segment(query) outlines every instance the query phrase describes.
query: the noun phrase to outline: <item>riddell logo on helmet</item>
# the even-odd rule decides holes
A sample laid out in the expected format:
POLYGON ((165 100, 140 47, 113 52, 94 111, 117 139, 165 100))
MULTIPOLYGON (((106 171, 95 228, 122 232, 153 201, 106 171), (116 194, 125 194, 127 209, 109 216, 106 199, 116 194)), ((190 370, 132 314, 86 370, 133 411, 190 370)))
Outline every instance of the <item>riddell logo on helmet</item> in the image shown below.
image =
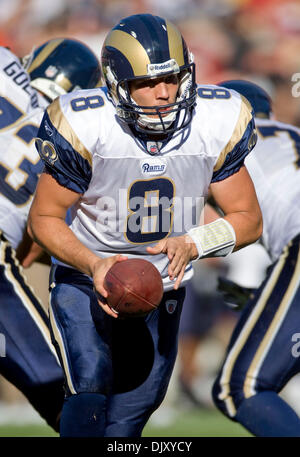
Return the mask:
POLYGON ((45 74, 48 78, 52 78, 53 77, 58 73, 58 69, 55 66, 51 65, 46 69, 45 74))
POLYGON ((169 59, 171 60, 165 62, 154 64, 148 64, 147 67, 147 71, 148 75, 154 75, 171 71, 179 71, 179 67, 175 59, 169 59))

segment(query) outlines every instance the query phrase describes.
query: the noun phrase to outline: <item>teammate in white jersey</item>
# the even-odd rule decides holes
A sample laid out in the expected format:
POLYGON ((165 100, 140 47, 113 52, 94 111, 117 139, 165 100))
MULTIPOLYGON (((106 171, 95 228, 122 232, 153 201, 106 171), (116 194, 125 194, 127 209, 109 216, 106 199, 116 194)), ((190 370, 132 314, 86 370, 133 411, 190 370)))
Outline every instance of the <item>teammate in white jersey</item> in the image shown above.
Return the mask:
POLYGON ((28 212, 39 174, 43 171, 43 163, 40 159, 33 142, 45 109, 57 95, 67 92, 75 87, 95 87, 101 76, 100 64, 96 56, 82 43, 76 40, 62 39, 53 39, 36 48, 28 60, 28 72, 24 69, 19 59, 6 48, 0 48, 0 232, 0 330, 5 346, 1 348, 0 365, 0 374, 4 376, 22 392, 41 415, 52 427, 58 430, 58 420, 64 398, 63 373, 50 337, 48 317, 41 303, 28 284, 16 256, 17 251, 28 265, 32 259, 31 246, 25 246, 24 234, 28 212))
POLYGON ((196 86, 194 65, 183 38, 175 26, 167 20, 147 13, 124 18, 108 34, 102 49, 102 67, 107 87, 62 96, 49 106, 41 124, 36 145, 45 163, 45 172, 41 175, 30 213, 28 226, 31 236, 55 257, 51 278, 50 318, 58 352, 63 365, 68 392, 61 418, 61 436, 140 436, 151 413, 159 406, 165 395, 176 357, 178 325, 185 292, 184 285, 192 276, 192 260, 199 257, 225 255, 257 239, 261 232, 261 215, 252 182, 243 164, 244 158, 254 146, 256 139, 250 105, 239 95, 215 86, 196 86), (120 320, 104 301, 108 294, 103 285, 104 276, 112 265, 127 258, 141 256, 154 263, 162 274, 165 292, 160 306, 146 317, 120 320), (225 212, 225 217, 210 225, 199 227, 199 217, 209 189, 225 212), (65 213, 72 206, 72 222, 69 227, 64 223, 65 213))
MULTIPOLYGON (((214 386, 213 395, 216 406, 231 419, 239 422, 256 436, 300 436, 300 419, 291 407, 278 395, 291 377, 300 372, 300 362, 297 344, 299 337, 300 265, 300 176, 299 172, 300 160, 300 129, 293 126, 276 121, 273 117, 270 97, 262 88, 248 81, 234 80, 220 83, 220 86, 235 90, 247 97, 255 110, 255 122, 258 133, 258 142, 252 153, 244 161, 255 186, 263 217, 263 232, 262 241, 268 252, 273 263, 267 270, 266 278, 258 289, 253 292, 240 317, 229 344, 226 357, 214 386)), ((235 293, 233 288, 232 292, 233 298, 235 293)))

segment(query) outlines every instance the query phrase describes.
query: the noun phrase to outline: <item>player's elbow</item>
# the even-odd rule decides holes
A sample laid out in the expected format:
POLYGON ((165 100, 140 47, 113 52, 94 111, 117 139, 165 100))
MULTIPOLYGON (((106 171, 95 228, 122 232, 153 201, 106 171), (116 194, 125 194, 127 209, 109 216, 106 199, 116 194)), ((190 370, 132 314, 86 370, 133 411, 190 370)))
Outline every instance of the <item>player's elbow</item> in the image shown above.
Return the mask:
POLYGON ((32 227, 31 219, 30 214, 27 221, 27 232, 30 237, 30 238, 34 240, 35 239, 34 234, 32 227))
POLYGON ((259 240, 262 235, 263 229, 263 219, 261 211, 259 205, 257 205, 257 206, 250 216, 251 220, 251 230, 249 231, 250 237, 249 244, 252 243, 257 242, 255 241, 259 240))
POLYGON ((259 222, 257 227, 256 240, 256 241, 260 238, 261 238, 263 231, 263 221, 262 214, 260 214, 259 222))
POLYGON ((34 228, 35 222, 35 217, 32 210, 30 210, 27 221, 27 232, 30 237, 33 241, 38 242, 37 237, 36 237, 34 228))
POLYGON ((262 236, 263 230, 263 218, 261 210, 259 205, 258 203, 256 214, 257 212, 256 219, 256 236, 255 234, 256 241, 262 236))

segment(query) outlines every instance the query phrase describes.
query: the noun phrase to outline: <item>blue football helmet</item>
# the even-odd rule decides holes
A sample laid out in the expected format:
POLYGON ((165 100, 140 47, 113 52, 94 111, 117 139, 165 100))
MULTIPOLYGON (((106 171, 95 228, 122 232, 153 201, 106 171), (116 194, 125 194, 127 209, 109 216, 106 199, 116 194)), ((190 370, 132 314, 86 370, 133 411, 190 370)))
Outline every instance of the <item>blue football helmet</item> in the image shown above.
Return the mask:
POLYGON ((229 80, 218 83, 218 85, 229 89, 233 89, 243 95, 251 104, 253 108, 255 117, 259 117, 270 118, 272 111, 272 102, 270 97, 265 90, 256 84, 246 80, 229 80))
POLYGON ((161 134, 172 133, 187 126, 191 122, 193 108, 196 102, 195 66, 192 57, 180 32, 171 22, 150 14, 136 14, 123 19, 109 32, 103 45, 101 59, 103 74, 110 98, 115 106, 118 117, 123 121, 134 126, 137 131, 141 133, 161 134), (162 116, 160 110, 163 106, 141 106, 136 104, 130 93, 130 82, 139 79, 151 79, 173 74, 178 74, 179 86, 176 102, 168 105, 164 105, 163 108, 169 108, 167 116, 162 116))
POLYGON ((100 84, 101 76, 101 68, 100 63, 95 54, 86 45, 76 39, 56 38, 48 41, 38 47, 28 56, 24 60, 24 66, 31 78, 31 85, 36 89, 41 92, 51 101, 64 93, 79 89, 93 88, 100 84))

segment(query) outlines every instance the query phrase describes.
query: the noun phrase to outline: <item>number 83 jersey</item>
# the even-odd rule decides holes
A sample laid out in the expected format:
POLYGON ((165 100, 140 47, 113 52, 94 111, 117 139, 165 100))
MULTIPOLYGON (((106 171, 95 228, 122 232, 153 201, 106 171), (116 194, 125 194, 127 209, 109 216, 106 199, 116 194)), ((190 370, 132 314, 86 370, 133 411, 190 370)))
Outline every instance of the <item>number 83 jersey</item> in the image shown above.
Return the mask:
MULTIPOLYGON (((165 254, 150 256, 145 249, 166 237, 182 235, 201 222, 201 215, 210 183, 225 179, 240 169, 246 156, 255 144, 254 124, 250 105, 238 94, 216 86, 201 86, 198 90, 199 95, 192 122, 189 127, 177 132, 165 143, 147 142, 140 140, 129 126, 118 120, 114 107, 109 100, 105 89, 101 88, 80 91, 59 97, 46 109, 38 134, 36 146, 48 172, 62 185, 80 194, 79 202, 71 209, 72 219, 70 227, 80 241, 101 258, 119 253, 132 257, 142 256, 156 265, 163 277, 165 291, 174 287, 167 276, 168 260, 165 254)), ((188 265, 182 285, 192 276, 192 266, 188 265)))
POLYGON ((41 161, 34 145, 34 139, 37 134, 39 125, 43 115, 43 110, 37 106, 42 101, 36 92, 30 85, 30 77, 23 68, 18 58, 7 49, 0 47, 0 229, 15 249, 21 240, 26 223, 29 208, 38 178, 43 168, 43 162, 41 161))

